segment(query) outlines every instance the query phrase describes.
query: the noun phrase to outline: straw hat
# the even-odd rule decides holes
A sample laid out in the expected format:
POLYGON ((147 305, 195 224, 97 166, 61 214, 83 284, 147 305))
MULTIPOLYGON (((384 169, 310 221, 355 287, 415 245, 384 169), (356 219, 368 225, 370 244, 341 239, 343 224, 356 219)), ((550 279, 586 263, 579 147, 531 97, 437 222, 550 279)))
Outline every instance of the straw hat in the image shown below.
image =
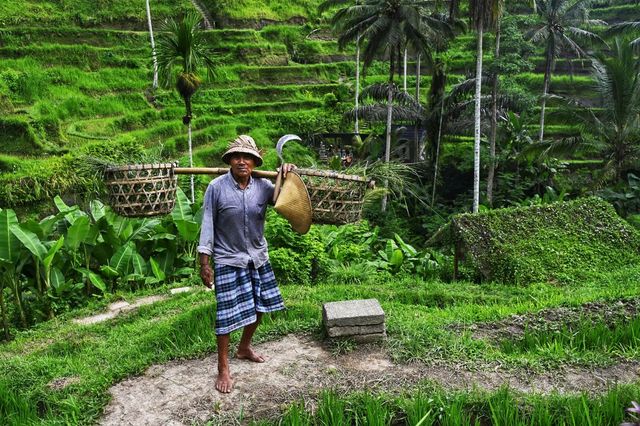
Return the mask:
POLYGON ((256 162, 256 166, 261 166, 263 162, 260 151, 258 149, 253 138, 247 135, 240 135, 228 145, 227 150, 223 155, 222 159, 226 164, 230 163, 231 156, 235 153, 246 153, 251 155, 255 157, 256 162))
POLYGON ((298 174, 293 171, 289 171, 280 191, 274 206, 275 210, 285 218, 290 223, 293 230, 301 234, 307 233, 310 227, 312 219, 312 210, 311 201, 308 192, 304 183, 298 174))

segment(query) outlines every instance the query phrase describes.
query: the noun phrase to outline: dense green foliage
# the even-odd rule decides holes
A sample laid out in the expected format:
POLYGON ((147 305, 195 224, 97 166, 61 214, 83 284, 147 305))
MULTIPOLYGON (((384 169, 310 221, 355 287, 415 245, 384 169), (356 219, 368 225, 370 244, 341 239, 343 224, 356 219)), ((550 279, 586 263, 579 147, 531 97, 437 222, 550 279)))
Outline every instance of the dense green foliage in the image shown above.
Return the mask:
POLYGON ((485 278, 505 282, 574 282, 597 276, 604 271, 628 266, 640 262, 640 233, 618 216, 611 205, 597 198, 589 198, 538 206, 495 210, 475 215, 466 214, 455 217, 451 225, 454 239, 462 243, 469 253, 473 262, 485 278))
MULTIPOLYGON (((396 361, 447 362, 473 367, 480 363, 553 372, 568 365, 589 368, 640 359, 639 323, 624 306, 636 307, 640 281, 640 235, 629 224, 640 227, 640 199, 637 89, 618 90, 603 71, 610 67, 627 87, 637 88, 637 75, 616 66, 613 49, 589 44, 581 61, 558 55, 546 102, 545 144, 537 144, 546 59, 544 43, 529 43, 527 33, 536 22, 529 2, 508 2, 502 21, 500 60, 495 59, 496 34, 484 34, 486 78, 499 71, 499 108, 495 186, 491 206, 510 208, 454 217, 450 228, 467 249, 472 261, 461 265, 458 276, 482 282, 452 281, 454 252, 424 248, 424 242, 455 214, 469 210, 473 163, 470 79, 475 66, 476 34, 455 24, 450 42, 417 65, 416 51, 408 49, 407 92, 416 93, 421 120, 438 126, 429 133, 423 158, 392 189, 388 213, 380 214, 378 200, 367 205, 365 222, 341 226, 314 226, 306 236, 294 235, 286 221, 270 211, 266 229, 272 263, 289 309, 266 319, 257 336, 259 342, 290 333, 321 333, 321 304, 327 301, 378 297, 387 315, 388 340, 383 345, 396 361), (593 303, 605 312, 550 321, 545 312, 589 310, 593 303), (526 329, 515 335, 498 332, 523 316, 526 329), (596 194, 614 205, 622 220, 606 202, 592 198, 556 204, 548 203, 596 194), (613 98, 629 113, 624 125, 612 125, 620 115, 613 98), (498 333, 479 338, 474 331, 485 328, 498 333), (613 175, 606 162, 616 159, 613 175)), ((185 101, 171 88, 151 89, 152 63, 144 1, 19 0, 0 3, 0 328, 0 423, 86 424, 99 420, 111 385, 152 365, 173 359, 198 357, 216 350, 212 326, 215 303, 211 294, 198 291, 180 295, 103 324, 80 327, 69 319, 93 313, 108 303, 187 284, 199 285, 195 262, 200 200, 209 177, 199 176, 194 205, 179 191, 179 209, 164 218, 122 219, 94 198, 104 195, 93 163, 186 162, 185 101), (69 385, 58 389, 49 384, 69 378, 69 385)), ((319 1, 152 0, 150 4, 155 34, 163 33, 161 22, 195 12, 213 27, 202 34, 216 69, 190 98, 195 166, 219 166, 227 141, 241 133, 250 133, 265 152, 265 170, 279 165, 272 145, 282 133, 298 133, 306 142, 287 146, 285 158, 301 166, 318 166, 317 133, 352 131, 355 84, 355 44, 340 49, 329 25, 335 10, 318 11, 319 1)), ((558 396, 524 395, 514 391, 454 392, 426 383, 402 395, 321 393, 314 414, 295 404, 282 412, 282 424, 404 423, 409 424, 619 424, 639 385, 612 388, 603 395, 558 396)), ((360 171, 382 156, 384 125, 375 119, 360 121, 362 137, 330 147, 328 166, 341 168, 338 148, 351 148, 360 171)), ((398 38, 391 68, 388 52, 370 52, 362 87, 387 82, 390 72, 401 76, 403 41, 398 38)), ((615 23, 640 20, 637 0, 589 1, 589 17, 615 23)), ((394 126, 393 157, 404 159, 414 137, 394 126)), ((639 56, 620 39, 614 46, 630 70, 637 70, 639 56)), ((602 21, 576 31, 592 31, 614 45, 602 21)), ((481 160, 483 178, 489 161, 483 128, 481 160)), ((433 2, 428 12, 453 13, 444 2, 433 2)), ((403 110, 395 110, 396 124, 409 125, 403 110)), ((340 343, 335 351, 351 347, 349 341, 340 343)))

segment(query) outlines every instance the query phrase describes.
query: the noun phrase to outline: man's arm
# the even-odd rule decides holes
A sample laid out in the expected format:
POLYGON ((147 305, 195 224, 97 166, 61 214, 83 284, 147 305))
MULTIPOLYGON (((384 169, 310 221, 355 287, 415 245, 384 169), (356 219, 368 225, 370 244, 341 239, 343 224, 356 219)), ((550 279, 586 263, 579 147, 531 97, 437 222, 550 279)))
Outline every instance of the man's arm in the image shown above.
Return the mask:
POLYGON ((215 193, 213 185, 210 184, 205 192, 204 201, 204 211, 202 219, 201 229, 198 249, 200 268, 200 276, 205 286, 212 289, 214 276, 210 261, 210 258, 213 253, 214 229, 215 209, 215 193))
POLYGON ((210 256, 204 253, 199 253, 200 272, 200 276, 204 285, 209 288, 213 288, 213 282, 214 276, 212 268, 210 262, 210 256))

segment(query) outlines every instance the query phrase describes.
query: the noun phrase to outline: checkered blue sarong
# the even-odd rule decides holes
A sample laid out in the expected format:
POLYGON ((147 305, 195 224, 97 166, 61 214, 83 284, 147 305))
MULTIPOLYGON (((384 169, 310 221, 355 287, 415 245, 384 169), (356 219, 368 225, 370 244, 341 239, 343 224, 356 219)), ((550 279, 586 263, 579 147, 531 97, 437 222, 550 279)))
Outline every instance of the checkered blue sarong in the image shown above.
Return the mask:
POLYGON ((216 335, 223 335, 253 323, 257 320, 256 312, 266 313, 285 309, 284 302, 277 284, 275 276, 270 263, 266 263, 257 269, 252 267, 242 268, 225 265, 214 264, 215 289, 217 304, 215 327, 216 335))

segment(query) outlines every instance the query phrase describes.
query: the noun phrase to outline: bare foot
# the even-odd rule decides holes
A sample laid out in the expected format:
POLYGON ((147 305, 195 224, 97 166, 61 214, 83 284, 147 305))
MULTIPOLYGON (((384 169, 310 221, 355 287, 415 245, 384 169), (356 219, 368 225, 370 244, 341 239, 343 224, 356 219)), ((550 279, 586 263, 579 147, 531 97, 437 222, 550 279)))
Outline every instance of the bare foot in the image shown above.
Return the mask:
POLYGON ((256 354, 250 347, 246 350, 244 350, 238 349, 236 356, 237 359, 246 360, 253 361, 251 362, 261 363, 265 362, 265 358, 262 355, 256 354))
POLYGON ((224 393, 230 393, 233 387, 233 381, 231 377, 229 369, 228 368, 221 371, 220 370, 217 378, 215 387, 219 392, 224 393))

